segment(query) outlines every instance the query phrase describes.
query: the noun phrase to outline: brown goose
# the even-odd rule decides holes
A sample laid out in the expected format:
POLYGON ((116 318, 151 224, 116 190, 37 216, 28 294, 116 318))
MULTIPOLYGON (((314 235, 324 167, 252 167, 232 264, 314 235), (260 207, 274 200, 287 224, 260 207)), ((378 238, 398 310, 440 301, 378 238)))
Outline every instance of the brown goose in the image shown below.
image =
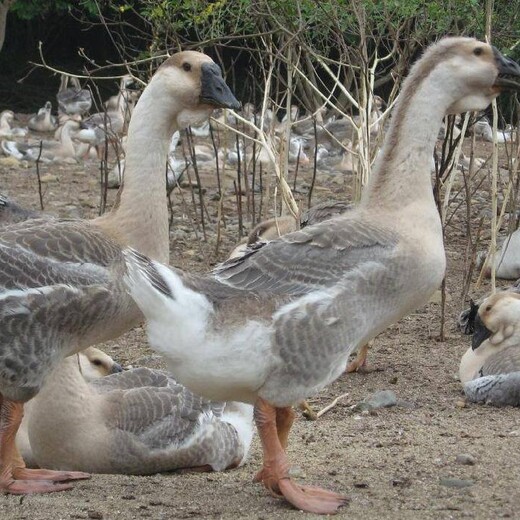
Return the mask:
POLYGON ((28 403, 30 412, 27 422, 25 416, 22 426, 26 425, 26 437, 17 436, 17 442, 37 465, 59 470, 78 470, 101 473, 149 474, 187 468, 219 471, 240 465, 245 461, 253 435, 253 407, 243 403, 212 402, 195 395, 163 371, 140 368, 124 371, 104 353, 91 347, 77 356, 66 357, 47 379, 40 393, 28 403))
POLYGON ((164 174, 170 139, 175 130, 206 119, 214 107, 238 108, 239 104, 226 85, 216 64, 205 54, 189 51, 175 54, 162 65, 151 80, 135 109, 128 133, 125 184, 111 213, 91 221, 71 220, 32 220, 4 227, 0 233, 0 491, 15 493, 47 492, 68 489, 70 485, 61 481, 87 477, 84 473, 27 470, 13 443, 23 414, 23 403, 37 394, 49 372, 65 357, 96 343, 116 337, 142 320, 142 315, 125 290, 121 275, 125 268, 121 251, 124 246, 132 246, 163 262, 168 262, 169 241, 165 178, 164 174))
POLYGON ((292 406, 325 387, 344 371, 350 351, 367 342, 407 313, 426 303, 443 279, 446 263, 440 219, 431 189, 430 162, 444 114, 484 108, 505 88, 520 89, 520 67, 491 46, 470 38, 446 38, 430 47, 412 69, 402 89, 384 145, 358 207, 342 215, 286 235, 222 265, 205 277, 192 277, 148 259, 133 251, 126 252, 128 269, 127 282, 132 295, 147 318, 150 345, 166 356, 177 379, 196 393, 212 399, 255 403, 255 419, 263 447, 264 465, 257 477, 273 494, 281 495, 298 509, 323 514, 334 513, 346 500, 336 493, 295 484, 291 478, 285 450, 293 417, 292 406))

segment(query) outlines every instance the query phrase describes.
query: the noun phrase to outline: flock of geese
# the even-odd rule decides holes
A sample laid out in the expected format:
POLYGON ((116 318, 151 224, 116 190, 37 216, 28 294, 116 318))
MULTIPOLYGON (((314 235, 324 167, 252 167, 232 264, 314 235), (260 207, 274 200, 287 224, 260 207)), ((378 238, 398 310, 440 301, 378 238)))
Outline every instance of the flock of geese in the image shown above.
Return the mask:
MULTIPOLYGON (((165 167, 174 133, 188 125, 201 126, 215 108, 241 108, 211 58, 195 51, 178 52, 161 65, 134 106, 127 133, 124 182, 112 211, 92 220, 62 220, 35 214, 21 215, 6 199, 0 203, 19 221, 0 226, 0 490, 17 494, 60 491, 71 487, 70 481, 89 477, 88 472, 147 473, 183 467, 222 469, 242 465, 247 455, 255 422, 263 449, 263 466, 254 479, 298 509, 319 514, 334 514, 346 500, 341 494, 293 482, 286 450, 294 415, 293 408, 335 380, 346 369, 350 353, 367 345, 380 332, 426 302, 442 282, 446 265, 442 228, 431 187, 431 159, 444 115, 485 108, 504 90, 520 90, 520 66, 489 45, 470 38, 451 37, 431 45, 413 67, 403 85, 370 180, 357 206, 331 205, 308 212, 300 224, 281 233, 276 222, 254 232, 243 250, 204 276, 169 268, 169 238, 165 167), (146 319, 149 344, 167 360, 169 373, 141 368, 125 372, 91 346, 119 336, 146 319), (22 454, 36 467, 28 469, 22 454)), ((507 291, 484 300, 468 319, 475 331, 471 350, 462 360, 460 372, 468 398, 510 404, 511 386, 518 395, 518 363, 515 314, 520 307, 519 296, 507 291)), ((63 94, 60 107, 72 101, 63 94)), ((81 96, 73 101, 81 111, 81 96)))

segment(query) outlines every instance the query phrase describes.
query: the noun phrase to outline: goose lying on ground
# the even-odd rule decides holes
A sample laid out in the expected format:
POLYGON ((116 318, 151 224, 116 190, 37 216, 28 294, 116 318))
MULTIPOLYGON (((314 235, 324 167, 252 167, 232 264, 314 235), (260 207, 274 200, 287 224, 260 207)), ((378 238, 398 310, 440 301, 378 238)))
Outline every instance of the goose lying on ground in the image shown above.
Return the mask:
POLYGON ((0 138, 20 137, 24 137, 27 133, 27 128, 12 127, 11 125, 14 120, 14 113, 10 110, 5 110, 0 113, 0 138))
MULTIPOLYGON (((49 403, 41 393, 29 401, 24 408, 24 416, 16 437, 16 445, 27 466, 32 468, 39 467, 40 463, 34 456, 29 439, 29 424, 31 424, 31 431, 33 439, 38 446, 45 445, 66 446, 74 450, 74 441, 71 437, 70 433, 75 431, 71 424, 75 427, 80 427, 79 419, 76 413, 78 409, 84 411, 84 407, 74 403, 74 399, 79 400, 85 399, 70 383, 73 378, 68 377, 68 371, 77 372, 87 386, 90 381, 115 373, 121 372, 123 368, 104 352, 94 347, 90 347, 64 360, 53 372, 44 385, 48 395, 50 394, 48 387, 54 384, 58 387, 52 396, 56 399, 49 403), (37 428, 38 422, 33 426, 32 422, 33 416, 42 417, 42 413, 52 422, 52 427, 47 431, 37 428), (72 363, 67 362, 72 359, 72 363)), ((60 469, 83 469, 71 467, 67 468, 55 464, 49 467, 60 469)), ((85 431, 92 432, 92 424, 84 424, 85 431)), ((53 459, 53 454, 49 454, 47 458, 53 459)))
MULTIPOLYGON (((474 131, 477 137, 479 137, 488 142, 493 142, 493 130, 491 125, 487 119, 484 118, 474 123, 474 131)), ((515 132, 510 130, 497 129, 497 143, 505 143, 512 142, 515 132)))
MULTIPOLYGON (((40 393, 29 402, 30 410, 27 423, 30 454, 37 465, 59 470, 76 470, 100 473, 149 474, 185 468, 194 468, 219 471, 240 465, 245 461, 253 435, 253 407, 247 404, 210 402, 193 394, 162 371, 140 368, 122 372, 119 366, 112 368, 113 375, 105 377, 86 377, 84 365, 79 365, 75 355, 64 359, 49 376, 40 393)), ((89 358, 86 367, 92 374, 94 361, 102 361, 108 370, 110 357, 101 357, 98 350, 97 358, 89 358)))
POLYGON ((404 315, 425 304, 442 281, 446 266, 442 229, 431 186, 430 162, 444 114, 484 108, 505 88, 520 89, 520 67, 487 44, 468 38, 447 38, 430 47, 413 68, 403 86, 384 145, 358 207, 342 215, 285 235, 222 265, 206 276, 193 276, 170 269, 131 250, 126 251, 128 288, 148 320, 148 334, 151 345, 165 355, 176 378, 196 393, 215 400, 236 400, 255 404, 255 419, 263 447, 264 467, 255 478, 278 496, 282 495, 297 508, 316 513, 333 513, 346 501, 340 494, 296 485, 289 476, 289 464, 285 451, 294 414, 291 407, 325 387, 344 371, 350 351, 366 343, 404 315))
POLYGON ((61 136, 59 141, 52 141, 48 140, 40 141, 35 141, 31 143, 20 143, 13 141, 2 141, 2 149, 6 155, 10 155, 20 160, 36 161, 39 160, 46 163, 53 162, 76 162, 76 150, 72 138, 73 134, 79 129, 79 123, 70 119, 64 125, 61 132, 61 136))
POLYGON ((27 124, 28 124, 29 129, 40 132, 46 132, 55 131, 58 126, 58 122, 56 117, 52 115, 52 103, 48 100, 43 107, 39 109, 38 113, 30 117, 27 124))
POLYGON ((47 375, 65 357, 92 345, 118 336, 142 320, 143 316, 126 291, 122 277, 125 267, 121 248, 131 246, 162 262, 169 262, 169 234, 165 168, 170 140, 175 130, 206 119, 214 107, 239 108, 239 104, 225 83, 218 67, 207 55, 189 51, 175 54, 163 63, 151 80, 136 106, 128 131, 124 185, 111 212, 91 221, 71 220, 32 220, 0 228, 0 491, 11 493, 48 492, 71 488, 70 484, 56 482, 89 476, 81 473, 26 469, 13 444, 23 413, 23 404, 38 393, 47 375))
MULTIPOLYGON (((520 229, 518 229, 505 238, 495 256, 494 262, 495 268, 495 273, 496 277, 502 279, 517 280, 520 276, 520 229)), ((491 265, 487 265, 484 273, 487 277, 491 277, 491 265)), ((482 263, 485 259, 486 255, 484 254, 479 256, 482 263)))
POLYGON ((496 405, 509 405, 520 406, 520 294, 513 292, 500 292, 485 299, 480 305, 474 324, 474 331, 472 339, 472 345, 462 357, 459 370, 460 379, 469 400, 476 402, 484 402, 496 405))

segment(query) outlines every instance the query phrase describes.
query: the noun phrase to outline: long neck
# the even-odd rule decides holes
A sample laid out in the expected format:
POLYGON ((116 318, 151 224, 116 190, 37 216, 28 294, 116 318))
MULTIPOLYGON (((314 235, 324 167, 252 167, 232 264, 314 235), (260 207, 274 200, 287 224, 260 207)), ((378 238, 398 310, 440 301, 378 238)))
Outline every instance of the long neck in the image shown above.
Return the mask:
POLYGON ((61 136, 60 140, 62 145, 62 149, 66 152, 67 155, 74 157, 75 151, 74 145, 70 134, 73 127, 65 125, 61 132, 61 136))
POLYGON ((453 94, 449 94, 449 85, 439 79, 440 71, 434 69, 426 78, 410 77, 404 86, 393 114, 391 124, 382 149, 377 160, 370 180, 363 193, 361 203, 376 207, 380 204, 389 209, 398 209, 409 203, 421 200, 434 203, 431 184, 431 167, 434 148, 444 115, 453 100, 453 94))
POLYGON ((145 90, 134 110, 128 131, 125 160, 124 183, 118 196, 120 200, 109 214, 100 218, 95 222, 126 246, 131 246, 154 259, 167 263, 169 259, 169 239, 168 216, 166 197, 166 164, 169 145, 173 133, 176 129, 176 117, 182 107, 176 105, 172 96, 165 93, 160 81, 154 78, 145 90), (167 99, 168 107, 160 101, 167 99))
POLYGON ((78 355, 74 354, 65 358, 49 375, 46 379, 39 396, 40 398, 45 396, 50 397, 64 395, 63 399, 76 399, 78 395, 85 395, 88 385, 81 373, 80 368, 78 355))

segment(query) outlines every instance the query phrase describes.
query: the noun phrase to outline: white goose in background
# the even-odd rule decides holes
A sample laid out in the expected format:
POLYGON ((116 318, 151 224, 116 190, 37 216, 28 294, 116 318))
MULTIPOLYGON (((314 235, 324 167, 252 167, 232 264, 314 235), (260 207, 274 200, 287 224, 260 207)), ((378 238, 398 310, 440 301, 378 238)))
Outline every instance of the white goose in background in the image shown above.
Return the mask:
POLYGON ((58 127, 58 121, 56 117, 52 115, 52 103, 48 100, 43 107, 39 109, 38 113, 30 117, 27 124, 29 129, 40 132, 48 132, 55 131, 58 127))
MULTIPOLYGON (((474 123, 473 130, 478 138, 479 137, 488 142, 493 142, 493 133, 492 126, 486 118, 484 118, 474 123)), ((497 129, 497 143, 509 143, 513 141, 516 131, 512 130, 507 130, 497 129)))
MULTIPOLYGON (((517 280, 520 276, 520 230, 519 228, 505 238, 496 254, 495 253, 494 264, 496 277, 502 279, 517 280)), ((491 265, 487 264, 484 274, 488 277, 491 277, 491 265)), ((479 261, 482 262, 486 260, 486 253, 484 253, 479 255, 479 261)))
POLYGON ((122 276, 125 269, 122 247, 131 246, 162 262, 169 262, 169 230, 165 170, 169 145, 174 131, 207 119, 214 107, 239 108, 239 104, 225 83, 218 67, 209 57, 201 53, 189 51, 175 54, 161 65, 140 98, 129 126, 126 156, 125 182, 114 208, 108 213, 91 221, 73 220, 32 220, 6 226, 0 230, 0 491, 20 494, 57 491, 72 487, 66 480, 88 477, 84 473, 27 470, 13 443, 23 414, 23 404, 38 393, 48 375, 63 358, 97 343, 117 337, 141 321, 143 316, 126 291, 122 276))
POLYGON ((90 90, 86 89, 82 89, 78 78, 62 74, 59 90, 56 96, 59 111, 69 115, 82 115, 90 110, 92 103, 92 98, 90 90), (69 81, 73 85, 69 87, 69 81))
POLYGON ((37 161, 38 159, 44 163, 61 162, 76 163, 76 149, 73 142, 73 137, 79 128, 79 123, 70 119, 63 126, 59 141, 51 141, 47 140, 39 141, 33 141, 30 143, 23 143, 12 141, 2 141, 1 145, 3 150, 6 155, 10 155, 20 160, 37 161))
POLYGON ((222 265, 206 276, 193 276, 171 269, 132 250, 126 251, 129 290, 147 318, 150 345, 170 360, 170 368, 177 379, 197 394, 213 399, 255 403, 255 419, 263 448, 264 466, 256 478, 275 494, 281 495, 298 509, 323 514, 334 513, 346 500, 337 493, 298 485, 291 479, 285 450, 294 414, 291 408, 336 379, 345 369, 350 351, 366 343, 403 316, 427 302, 444 277, 446 263, 441 222, 432 192, 430 162, 444 114, 485 108, 504 88, 520 89, 520 67, 491 46, 470 38, 446 38, 431 46, 414 66, 403 86, 384 145, 358 207, 342 215, 285 235, 222 265))
POLYGON ((504 405, 520 406, 520 294, 513 292, 499 292, 483 300, 479 307, 474 323, 474 330, 471 346, 462 357, 459 370, 459 376, 466 395, 471 402, 483 402, 499 406, 504 405))
POLYGON ((72 370, 76 371, 86 384, 98 378, 122 371, 122 367, 104 352, 94 347, 89 347, 83 351, 66 359, 54 370, 45 383, 44 388, 48 391, 49 385, 59 386, 59 390, 54 393, 57 400, 51 403, 47 402, 41 393, 29 401, 24 408, 24 416, 16 437, 16 446, 28 467, 39 467, 39 463, 33 454, 29 437, 29 427, 35 410, 37 416, 42 413, 47 414, 48 419, 53 422, 53 427, 48 431, 37 430, 31 425, 32 434, 35 439, 41 442, 41 437, 48 435, 54 439, 50 442, 58 442, 63 445, 68 440, 70 445, 70 439, 67 439, 70 428, 69 424, 76 422, 75 410, 68 402, 62 401, 63 398, 71 400, 80 397, 67 377, 68 359, 72 360, 72 370), (61 435, 67 437, 62 440, 61 435))
POLYGON ((219 471, 240 465, 245 461, 253 435, 253 407, 247 404, 210 402, 193 394, 163 371, 140 368, 124 371, 106 354, 91 347, 77 356, 66 357, 47 379, 40 393, 28 403, 29 411, 22 424, 16 441, 24 458, 33 461, 35 465, 60 470, 85 471, 99 473, 151 474, 185 468, 193 468, 219 471))
POLYGON ((0 138, 23 137, 27 135, 27 128, 13 127, 11 126, 14 120, 14 113, 10 110, 5 110, 0 113, 0 138))

